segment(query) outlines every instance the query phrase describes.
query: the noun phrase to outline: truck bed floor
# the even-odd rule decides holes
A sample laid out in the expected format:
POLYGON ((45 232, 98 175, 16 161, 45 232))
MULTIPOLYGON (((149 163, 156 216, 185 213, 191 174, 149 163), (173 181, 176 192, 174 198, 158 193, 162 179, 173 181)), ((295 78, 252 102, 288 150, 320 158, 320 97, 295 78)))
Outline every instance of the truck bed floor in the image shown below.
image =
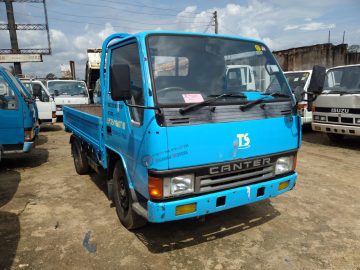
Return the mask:
POLYGON ((83 105, 75 105, 69 106, 81 111, 94 115, 95 115, 99 117, 102 117, 102 106, 99 104, 85 104, 83 105))

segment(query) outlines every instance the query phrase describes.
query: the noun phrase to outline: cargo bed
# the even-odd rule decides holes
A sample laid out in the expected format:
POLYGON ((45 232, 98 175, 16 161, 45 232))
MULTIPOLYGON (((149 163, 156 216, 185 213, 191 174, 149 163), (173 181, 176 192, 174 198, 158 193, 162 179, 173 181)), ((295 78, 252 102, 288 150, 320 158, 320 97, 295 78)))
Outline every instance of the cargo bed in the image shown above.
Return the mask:
POLYGON ((100 151, 100 145, 102 121, 102 109, 101 105, 82 105, 64 106, 64 118, 63 118, 65 129, 66 131, 71 132, 78 137, 82 139, 93 146, 96 151, 100 151))

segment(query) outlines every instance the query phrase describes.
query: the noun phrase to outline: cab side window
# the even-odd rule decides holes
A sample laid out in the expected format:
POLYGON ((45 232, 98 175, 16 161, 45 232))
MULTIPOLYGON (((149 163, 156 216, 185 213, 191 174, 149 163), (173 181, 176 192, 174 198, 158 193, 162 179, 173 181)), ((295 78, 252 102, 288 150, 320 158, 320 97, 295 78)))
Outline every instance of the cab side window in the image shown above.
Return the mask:
MULTIPOLYGON (((131 94, 131 99, 129 100, 129 104, 140 105, 144 105, 144 95, 143 91, 141 69, 139 55, 138 47, 137 43, 131 43, 118 48, 112 50, 111 61, 111 65, 116 64, 125 64, 129 66, 130 72, 131 94)), ((143 122, 143 118, 144 110, 142 109, 129 107, 131 118, 133 121, 141 124, 143 122)))
POLYGON ((18 101, 16 96, 13 91, 5 80, 1 74, 0 77, 0 110, 16 110, 18 107, 18 101))

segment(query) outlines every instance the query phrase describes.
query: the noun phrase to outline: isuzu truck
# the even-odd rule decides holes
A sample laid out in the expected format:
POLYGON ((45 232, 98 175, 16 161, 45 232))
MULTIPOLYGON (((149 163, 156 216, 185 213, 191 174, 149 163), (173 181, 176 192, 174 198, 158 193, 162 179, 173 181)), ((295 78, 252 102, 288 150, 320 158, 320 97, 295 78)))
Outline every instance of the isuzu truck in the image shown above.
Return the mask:
POLYGON ((327 71, 324 87, 324 93, 318 97, 314 104, 313 111, 313 120, 312 127, 314 131, 318 131, 326 133, 330 140, 336 142, 341 141, 345 135, 360 136, 360 65, 350 65, 346 66, 341 66, 332 68, 327 71))
MULTIPOLYGON (((147 221, 157 223, 202 216, 277 196, 294 188, 297 176, 295 169, 297 152, 301 143, 301 120, 297 113, 297 100, 303 96, 303 90, 293 94, 282 71, 268 47, 260 41, 232 36, 189 33, 149 31, 136 34, 113 34, 103 42, 100 73, 101 87, 101 105, 64 106, 64 123, 66 131, 71 132, 70 142, 76 171, 80 174, 88 173, 91 169, 99 173, 106 172, 109 196, 114 200, 119 219, 126 228, 133 229, 144 225, 147 221), (253 71, 254 87, 226 87, 228 65, 244 66, 253 71)), ((316 68, 312 88, 313 93, 321 93, 320 80, 321 68, 316 68)))
POLYGON ((22 83, 7 70, 0 66, 0 161, 2 155, 16 154, 29 152, 34 146, 36 136, 39 130, 38 121, 38 114, 35 102, 30 94, 22 83))

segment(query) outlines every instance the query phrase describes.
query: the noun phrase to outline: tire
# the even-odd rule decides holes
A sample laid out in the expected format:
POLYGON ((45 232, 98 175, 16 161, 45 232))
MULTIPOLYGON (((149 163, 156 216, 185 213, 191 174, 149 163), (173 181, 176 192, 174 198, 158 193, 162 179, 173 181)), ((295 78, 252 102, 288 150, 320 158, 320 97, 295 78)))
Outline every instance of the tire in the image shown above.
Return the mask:
POLYGON ((113 199, 115 204, 118 217, 120 221, 126 229, 130 230, 142 227, 146 225, 147 221, 143 217, 139 215, 133 210, 132 205, 133 201, 129 187, 126 175, 123 170, 121 161, 117 161, 113 173, 113 199))
POLYGON ((345 135, 332 133, 327 133, 327 135, 330 140, 330 141, 335 142, 339 142, 343 139, 345 135))
POLYGON ((81 145, 78 139, 74 139, 72 142, 71 148, 72 152, 72 157, 73 155, 75 169, 78 174, 81 175, 88 173, 90 169, 87 161, 87 157, 85 153, 81 150, 81 145))

